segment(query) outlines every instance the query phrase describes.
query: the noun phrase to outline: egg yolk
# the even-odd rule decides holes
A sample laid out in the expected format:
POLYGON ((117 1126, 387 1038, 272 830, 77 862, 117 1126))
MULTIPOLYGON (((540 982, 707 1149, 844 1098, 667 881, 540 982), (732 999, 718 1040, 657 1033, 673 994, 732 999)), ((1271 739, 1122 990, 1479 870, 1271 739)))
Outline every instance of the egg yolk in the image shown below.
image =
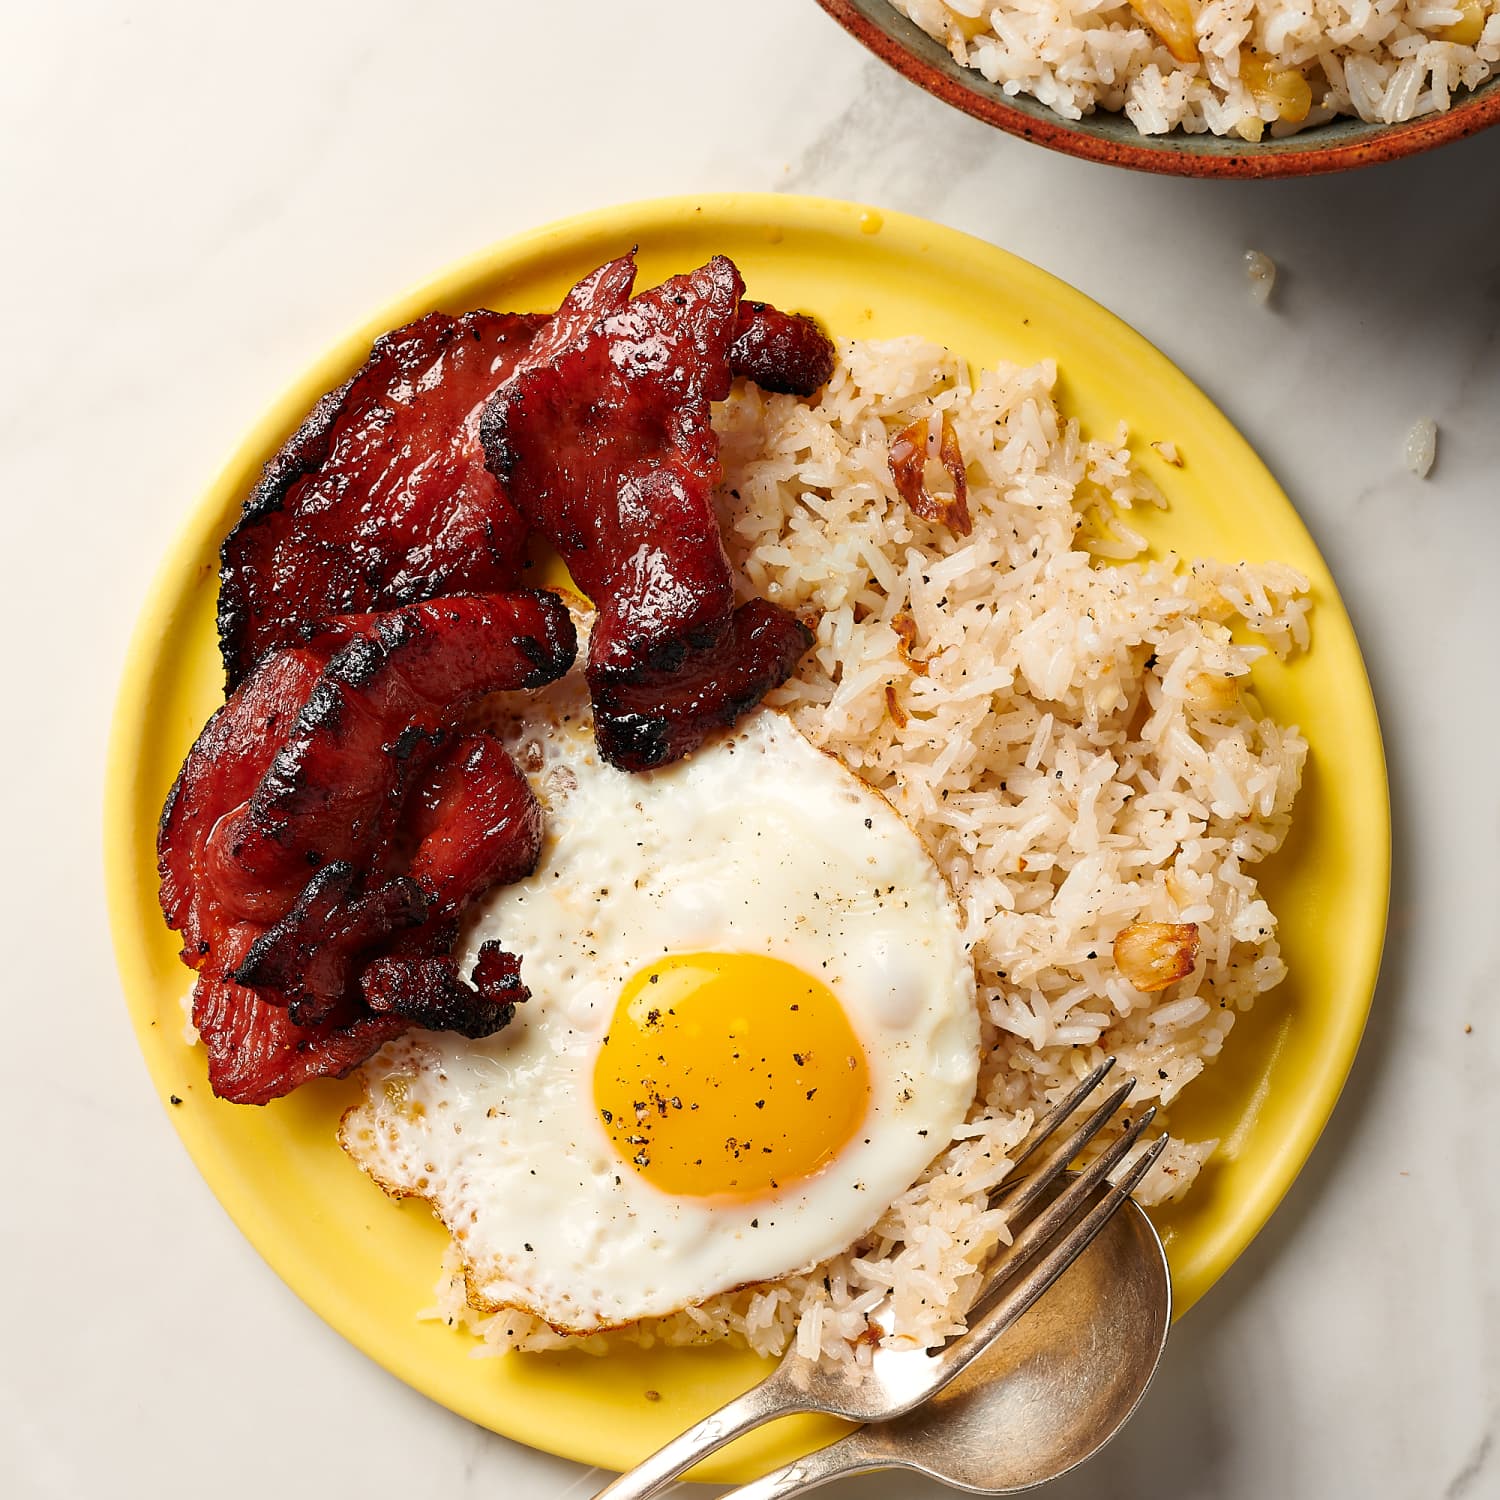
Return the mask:
POLYGON ((593 1086, 598 1112, 618 1153, 655 1187, 671 1195, 749 1200, 769 1196, 821 1171, 854 1135, 869 1108, 869 1076, 866 1058, 841 1006, 829 987, 791 964, 762 955, 737 953, 671 955, 637 972, 624 986, 596 1063, 593 1086))

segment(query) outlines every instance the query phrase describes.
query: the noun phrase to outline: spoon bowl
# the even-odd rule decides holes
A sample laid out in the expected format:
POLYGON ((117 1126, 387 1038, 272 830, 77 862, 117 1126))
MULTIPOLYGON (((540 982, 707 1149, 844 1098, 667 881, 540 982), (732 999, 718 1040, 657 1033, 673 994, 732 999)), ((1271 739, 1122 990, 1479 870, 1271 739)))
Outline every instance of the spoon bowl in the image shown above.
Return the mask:
POLYGON ((1162 1244, 1145 1213, 1130 1201, 1043 1297, 941 1392, 906 1415, 862 1427, 833 1444, 733 1492, 734 1500, 781 1500, 847 1475, 894 1467, 921 1473, 955 1488, 981 1494, 1014 1494, 1055 1479, 1093 1456, 1119 1431, 1143 1397, 1163 1353, 1171 1319, 1171 1285, 1162 1244))

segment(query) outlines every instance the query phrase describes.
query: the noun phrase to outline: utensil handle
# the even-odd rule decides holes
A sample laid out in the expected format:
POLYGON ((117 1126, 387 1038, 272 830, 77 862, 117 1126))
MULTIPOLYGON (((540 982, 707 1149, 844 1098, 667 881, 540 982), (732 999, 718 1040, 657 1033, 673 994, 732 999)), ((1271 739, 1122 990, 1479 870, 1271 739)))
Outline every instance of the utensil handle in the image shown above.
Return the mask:
POLYGON ((765 1379, 703 1419, 597 1493, 593 1500, 648 1500, 702 1458, 749 1431, 772 1419, 810 1409, 782 1379, 780 1366, 765 1379))
POLYGON ((720 1500, 783 1500, 804 1493, 836 1479, 900 1466, 875 1452, 861 1440, 861 1431, 857 1430, 831 1444, 724 1495, 720 1500))

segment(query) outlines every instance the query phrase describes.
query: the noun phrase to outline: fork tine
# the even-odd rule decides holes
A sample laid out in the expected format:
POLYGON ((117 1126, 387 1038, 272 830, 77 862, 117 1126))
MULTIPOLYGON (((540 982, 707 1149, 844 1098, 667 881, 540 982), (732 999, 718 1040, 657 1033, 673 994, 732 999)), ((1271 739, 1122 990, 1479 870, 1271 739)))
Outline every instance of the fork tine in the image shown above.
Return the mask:
POLYGON ((1127 1077, 1077 1126, 1052 1145, 1032 1173, 992 1198, 992 1206, 1003 1208, 1012 1221, 1020 1221, 1052 1183, 1096 1136, 1116 1113, 1134 1089, 1136 1080, 1127 1077))
MULTIPOLYGON (((1031 1220, 993 1262, 987 1277, 988 1284, 975 1304, 981 1308, 1000 1294, 1000 1288, 1032 1260, 1077 1214, 1096 1188, 1130 1151, 1155 1118, 1155 1106, 1146 1110, 1077 1175, 1059 1195, 1031 1220)), ((1049 1182, 1066 1164, 1067 1157, 1048 1178, 1049 1182)), ((1029 1192, 1037 1179, 1028 1179, 1025 1191, 1029 1192)), ((1155 1143, 1152 1148, 1159 1152, 1161 1146, 1155 1143)))
POLYGON ((1053 1107, 1033 1128, 1020 1147, 1007 1176, 999 1186, 1002 1190, 1019 1176, 1025 1163, 1068 1117, 1072 1115, 1115 1065, 1116 1058, 1112 1054, 1090 1072, 1061 1102, 1053 1107))
MULTIPOLYGON (((1169 1139, 1165 1134, 1153 1142, 1110 1190, 1022 1277, 1006 1281, 1000 1296, 984 1308, 976 1320, 971 1312, 968 1331, 951 1342, 934 1357, 949 1366, 943 1377, 943 1384, 1007 1330, 1036 1302, 1084 1251, 1127 1200, 1165 1148, 1169 1139)), ((1097 1176, 1088 1191, 1098 1185, 1097 1176)), ((1080 1206, 1075 1198, 1073 1212, 1080 1206)), ((1072 1187, 1063 1197, 1071 1197, 1072 1187)))

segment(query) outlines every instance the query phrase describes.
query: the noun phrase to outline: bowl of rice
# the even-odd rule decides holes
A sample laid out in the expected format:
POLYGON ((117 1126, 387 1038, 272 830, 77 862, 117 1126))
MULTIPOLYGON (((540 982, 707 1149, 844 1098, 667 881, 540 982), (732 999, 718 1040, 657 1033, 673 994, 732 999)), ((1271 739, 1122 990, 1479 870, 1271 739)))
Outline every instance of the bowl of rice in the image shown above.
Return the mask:
POLYGON ((1500 119, 1500 0, 999 0, 817 0, 824 10, 882 60, 938 98, 1011 134, 1081 158, 1163 174, 1209 177, 1280 177, 1339 171, 1402 157, 1471 135, 1500 119))

